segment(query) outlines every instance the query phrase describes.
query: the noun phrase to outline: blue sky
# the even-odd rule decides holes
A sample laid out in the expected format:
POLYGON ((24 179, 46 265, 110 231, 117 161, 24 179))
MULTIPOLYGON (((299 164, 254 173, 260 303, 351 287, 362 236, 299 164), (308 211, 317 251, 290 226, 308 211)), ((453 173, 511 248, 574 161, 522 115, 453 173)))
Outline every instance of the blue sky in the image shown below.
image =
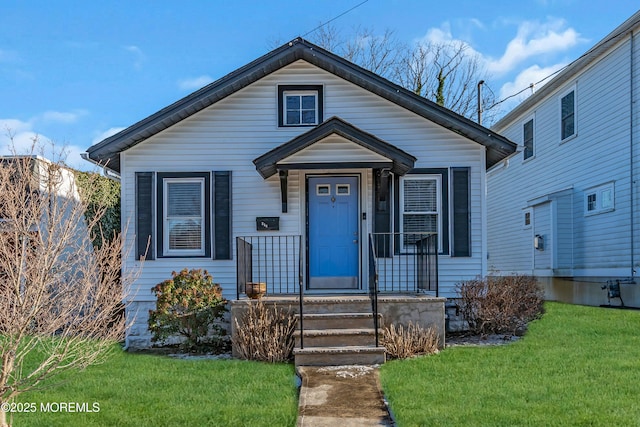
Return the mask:
MULTIPOLYGON (((142 119, 212 81, 259 57, 278 45, 304 34, 357 5, 355 9, 333 21, 332 25, 348 36, 356 27, 372 29, 379 34, 391 29, 398 40, 412 44, 421 40, 441 41, 462 41, 479 55, 490 76, 486 85, 500 98, 511 95, 574 60, 638 10, 635 2, 627 0, 503 0, 485 1, 369 0, 362 4, 363 0, 199 1, 130 0, 124 1, 23 0, 3 3, 0 7, 0 152, 6 152, 9 130, 18 146, 23 148, 34 135, 59 147, 66 146, 69 152, 68 164, 83 169, 91 169, 91 165, 79 159, 79 153, 105 137, 142 119)), ((513 107, 513 100, 506 107, 513 107)))

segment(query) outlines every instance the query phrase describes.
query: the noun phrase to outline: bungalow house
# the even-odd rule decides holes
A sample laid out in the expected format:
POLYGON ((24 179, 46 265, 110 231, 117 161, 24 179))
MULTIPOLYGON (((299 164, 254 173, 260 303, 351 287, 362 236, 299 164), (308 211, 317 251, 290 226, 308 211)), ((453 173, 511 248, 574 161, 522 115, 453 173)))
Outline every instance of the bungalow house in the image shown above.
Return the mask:
POLYGON ((494 125, 492 129, 519 143, 517 152, 492 166, 487 172, 488 194, 488 261, 490 270, 497 274, 523 273, 536 275, 544 285, 548 299, 580 304, 640 306, 640 288, 637 276, 640 265, 640 224, 638 188, 640 173, 640 106, 640 45, 637 34, 640 27, 640 12, 637 12, 494 125))
POLYGON ((244 299, 246 282, 266 282, 268 295, 317 296, 367 296, 370 286, 378 286, 379 294, 430 295, 438 298, 443 324, 443 298, 455 296, 455 283, 484 274, 487 270, 485 178, 486 166, 493 166, 515 151, 516 144, 497 134, 299 37, 89 148, 87 156, 121 175, 123 222, 130 224, 126 240, 136 251, 124 261, 127 267, 145 259, 128 312, 138 315, 126 338, 129 346, 149 346, 146 312, 154 307, 153 286, 169 277, 172 270, 205 267, 222 287, 227 299, 244 299))

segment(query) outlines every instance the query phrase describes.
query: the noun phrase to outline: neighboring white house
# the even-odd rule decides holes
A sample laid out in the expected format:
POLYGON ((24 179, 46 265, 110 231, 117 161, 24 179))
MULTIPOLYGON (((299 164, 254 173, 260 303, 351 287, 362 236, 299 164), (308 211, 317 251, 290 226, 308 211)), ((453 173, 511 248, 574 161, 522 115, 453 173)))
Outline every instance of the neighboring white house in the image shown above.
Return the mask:
POLYGON ((300 279, 307 294, 366 293, 375 259, 382 292, 427 292, 453 298, 456 283, 487 273, 485 177, 486 167, 494 165, 515 151, 516 145, 502 136, 302 39, 297 38, 88 149, 89 158, 106 166, 121 175, 123 223, 131 224, 126 241, 137 249, 124 263, 132 267, 147 253, 128 313, 138 316, 128 335, 128 346, 148 345, 147 313, 155 304, 151 288, 182 268, 204 268, 221 284, 226 298, 237 298, 248 280, 267 281, 270 294, 297 293, 300 279), (438 247, 438 270, 420 255, 438 247))
POLYGON ((640 41, 637 34, 640 27, 639 11, 566 68, 493 126, 493 130, 519 143, 519 151, 488 169, 488 263, 490 271, 500 274, 522 273, 536 275, 545 285, 548 299, 592 305, 608 304, 611 296, 611 305, 640 306, 640 279, 636 277, 640 263, 640 214, 639 208, 640 150, 640 41))

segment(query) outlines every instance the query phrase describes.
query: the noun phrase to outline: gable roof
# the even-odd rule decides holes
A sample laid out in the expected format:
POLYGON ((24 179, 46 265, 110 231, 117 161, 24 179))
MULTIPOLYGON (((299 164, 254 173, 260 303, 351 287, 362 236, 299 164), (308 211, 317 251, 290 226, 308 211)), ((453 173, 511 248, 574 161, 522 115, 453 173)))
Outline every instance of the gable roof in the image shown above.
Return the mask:
POLYGON ((588 66, 603 57, 611 48, 617 44, 624 38, 628 37, 630 33, 640 27, 640 11, 638 11, 585 53, 566 67, 547 83, 517 106, 492 126, 492 129, 502 129, 515 120, 517 120, 529 109, 572 79, 588 66))
POLYGON ((185 97, 114 135, 94 145, 87 150, 88 158, 100 163, 117 172, 120 172, 120 153, 207 107, 246 87, 262 78, 298 60, 303 60, 386 99, 435 123, 487 147, 487 166, 491 166, 515 151, 516 144, 484 127, 462 116, 381 77, 301 38, 297 38, 195 92, 185 97))
POLYGON ((356 127, 337 117, 332 117, 321 124, 268 152, 254 160, 257 170, 265 179, 277 173, 277 163, 332 135, 337 135, 386 158, 390 160, 390 166, 392 171, 398 174, 403 175, 411 169, 417 159, 413 156, 394 146, 356 127))

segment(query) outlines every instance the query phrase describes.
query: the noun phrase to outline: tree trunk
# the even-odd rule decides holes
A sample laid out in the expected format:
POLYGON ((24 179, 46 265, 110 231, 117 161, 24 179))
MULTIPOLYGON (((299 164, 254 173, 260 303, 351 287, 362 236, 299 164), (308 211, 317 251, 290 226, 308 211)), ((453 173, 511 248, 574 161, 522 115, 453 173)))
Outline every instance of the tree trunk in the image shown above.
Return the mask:
MULTIPOLYGON (((0 410, 0 427, 12 427, 7 422, 6 412, 1 409, 0 410)), ((0 403, 1 404, 5 402, 0 403)))

